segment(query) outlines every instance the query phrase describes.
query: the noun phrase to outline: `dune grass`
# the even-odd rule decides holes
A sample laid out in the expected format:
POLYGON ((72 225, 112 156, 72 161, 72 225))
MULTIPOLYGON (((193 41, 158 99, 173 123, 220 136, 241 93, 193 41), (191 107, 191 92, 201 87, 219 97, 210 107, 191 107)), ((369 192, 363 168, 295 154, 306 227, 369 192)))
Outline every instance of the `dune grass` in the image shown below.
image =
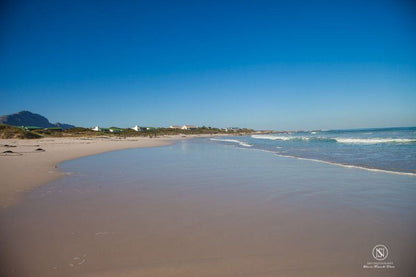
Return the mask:
POLYGON ((12 126, 1 124, 0 125, 0 138, 5 139, 11 139, 15 138, 20 139, 34 139, 43 137, 39 134, 31 131, 26 131, 19 127, 12 126))

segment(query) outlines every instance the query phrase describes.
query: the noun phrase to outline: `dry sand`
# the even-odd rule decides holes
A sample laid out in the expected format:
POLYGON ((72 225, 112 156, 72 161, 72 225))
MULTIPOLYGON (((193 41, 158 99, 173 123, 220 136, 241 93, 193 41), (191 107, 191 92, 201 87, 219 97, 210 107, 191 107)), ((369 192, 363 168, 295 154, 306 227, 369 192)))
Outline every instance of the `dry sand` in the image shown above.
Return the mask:
POLYGON ((17 203, 24 193, 63 176, 57 167, 58 164, 64 161, 105 152, 130 148, 152 147, 168 145, 174 140, 183 137, 175 136, 165 136, 167 137, 154 139, 146 138, 133 138, 121 139, 110 137, 86 138, 47 138, 31 140, 7 139, 0 139, 0 207, 6 207, 11 205, 17 203), (4 153, 9 151, 13 153, 4 153))

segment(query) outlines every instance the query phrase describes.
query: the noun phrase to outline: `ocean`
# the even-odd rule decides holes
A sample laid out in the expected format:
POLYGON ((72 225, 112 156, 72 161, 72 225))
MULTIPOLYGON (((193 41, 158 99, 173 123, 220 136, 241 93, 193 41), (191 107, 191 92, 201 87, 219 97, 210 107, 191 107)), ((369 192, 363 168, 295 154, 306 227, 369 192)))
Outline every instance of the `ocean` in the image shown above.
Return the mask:
POLYGON ((234 145, 238 147, 257 149, 272 152, 277 155, 313 160, 319 162, 331 163, 342 166, 362 168, 363 169, 385 171, 393 173, 412 175, 416 175, 416 127, 407 127, 405 128, 385 128, 319 131, 307 131, 279 133, 275 133, 263 135, 258 135, 214 138, 210 139, 211 142, 234 145))

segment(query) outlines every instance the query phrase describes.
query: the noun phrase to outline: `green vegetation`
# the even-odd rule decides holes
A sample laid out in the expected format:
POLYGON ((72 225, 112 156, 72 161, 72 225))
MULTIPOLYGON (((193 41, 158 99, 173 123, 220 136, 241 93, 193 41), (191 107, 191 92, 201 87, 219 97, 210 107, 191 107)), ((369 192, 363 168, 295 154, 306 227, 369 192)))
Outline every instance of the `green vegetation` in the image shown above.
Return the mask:
POLYGON ((12 126, 1 124, 0 125, 0 138, 5 139, 16 139, 14 138, 23 139, 30 139, 41 138, 42 136, 36 133, 31 131, 27 131, 19 127, 12 126))
POLYGON ((91 136, 98 136, 102 135, 103 132, 95 132, 88 128, 79 127, 75 127, 75 128, 68 129, 63 131, 62 134, 63 136, 68 137, 74 137, 91 136))
MULTIPOLYGON (((110 133, 115 136, 132 137, 137 137, 141 136, 148 137, 155 137, 167 135, 185 135, 208 134, 235 134, 235 135, 252 133, 254 131, 251 129, 240 129, 232 132, 228 132, 222 129, 209 127, 203 127, 197 128, 193 130, 188 130, 165 128, 152 128, 149 130, 136 131, 131 129, 120 129, 123 131, 116 133, 110 133)), ((98 133, 109 134, 108 132, 96 132, 98 133)))
POLYGON ((86 128, 79 127, 63 130, 60 128, 36 128, 30 129, 6 125, 0 125, 0 138, 17 138, 26 139, 48 137, 96 137, 100 136, 121 137, 156 137, 168 135, 185 135, 208 134, 216 135, 217 134, 230 134, 239 135, 252 133, 253 129, 242 129, 230 131, 227 131, 223 129, 208 127, 205 126, 191 130, 187 130, 166 128, 148 128, 148 130, 144 128, 140 131, 136 131, 132 129, 128 128, 110 127, 112 128, 102 128, 101 131, 96 131, 86 128))
POLYGON ((227 131, 223 129, 208 127, 204 126, 193 130, 188 130, 165 128, 144 128, 143 126, 141 131, 136 131, 132 129, 128 128, 113 127, 107 128, 101 128, 101 131, 94 131, 90 129, 82 128, 78 127, 62 131, 61 136, 70 137, 85 136, 89 136, 93 137, 98 136, 128 137, 157 137, 167 135, 183 135, 206 134, 234 134, 236 135, 252 133, 254 131, 251 129, 246 129, 246 128, 233 131, 227 131))

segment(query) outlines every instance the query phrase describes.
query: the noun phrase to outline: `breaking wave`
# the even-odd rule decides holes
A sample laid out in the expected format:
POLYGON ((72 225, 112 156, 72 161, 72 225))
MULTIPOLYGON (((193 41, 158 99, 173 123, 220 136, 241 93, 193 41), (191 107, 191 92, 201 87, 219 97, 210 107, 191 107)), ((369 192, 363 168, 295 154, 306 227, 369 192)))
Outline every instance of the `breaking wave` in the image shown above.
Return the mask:
POLYGON ((416 138, 346 138, 336 137, 338 138, 316 137, 284 136, 262 135, 252 135, 251 137, 255 139, 279 140, 284 141, 299 141, 334 142, 349 144, 370 144, 391 143, 416 143, 416 138))
POLYGON ((247 147, 251 147, 253 146, 249 144, 238 140, 230 139, 218 139, 212 138, 209 140, 216 141, 229 142, 236 143, 242 146, 247 147))
POLYGON ((303 160, 322 163, 327 164, 344 167, 349 168, 353 168, 357 169, 383 173, 410 176, 416 176, 416 173, 410 172, 395 171, 391 170, 374 168, 356 165, 328 161, 317 159, 309 158, 305 158, 292 155, 286 155, 278 153, 273 153, 277 156, 287 158, 294 158, 299 160, 303 160))
POLYGON ((359 138, 336 138, 337 142, 341 143, 360 144, 370 144, 389 143, 415 143, 416 139, 410 138, 406 139, 404 138, 363 138, 357 139, 359 138))

